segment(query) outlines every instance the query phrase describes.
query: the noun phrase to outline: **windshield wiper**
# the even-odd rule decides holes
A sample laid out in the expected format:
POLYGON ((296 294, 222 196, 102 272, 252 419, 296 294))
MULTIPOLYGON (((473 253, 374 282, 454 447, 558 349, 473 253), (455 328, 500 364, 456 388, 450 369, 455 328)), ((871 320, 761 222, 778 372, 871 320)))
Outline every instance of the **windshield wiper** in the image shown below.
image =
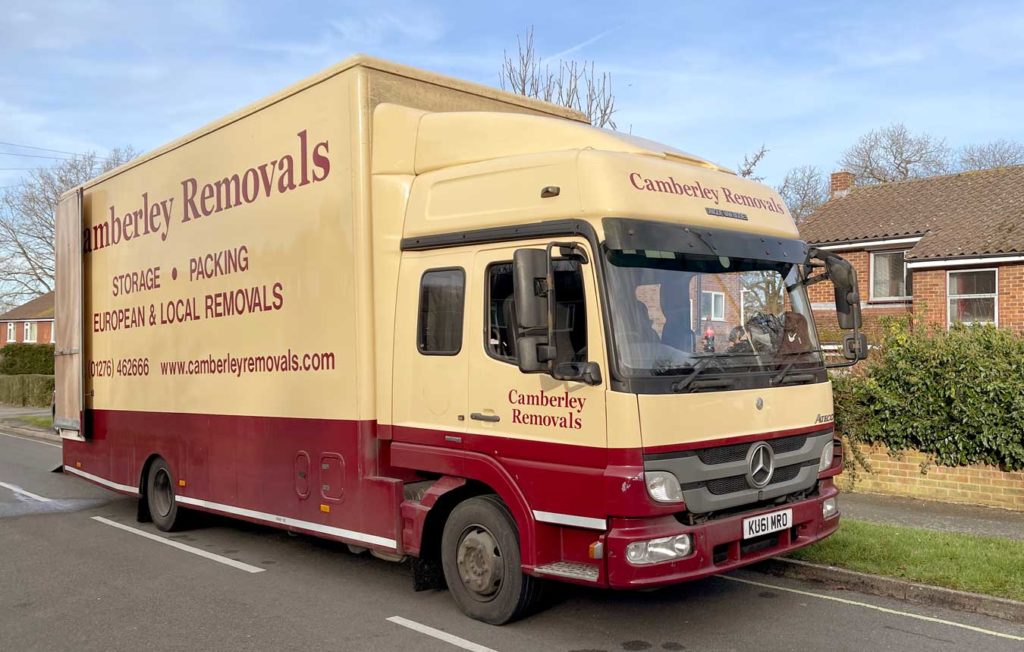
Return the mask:
MULTIPOLYGON (((791 374, 791 369, 796 363, 796 361, 788 363, 772 380, 770 384, 774 386, 783 384, 788 377, 797 382, 807 382, 812 381, 816 378, 813 373, 805 372, 791 374)), ((794 370, 798 372, 801 370, 794 370)))
POLYGON ((714 360, 713 355, 699 360, 697 364, 692 367, 691 374, 685 378, 673 383, 670 388, 674 393, 680 393, 688 387, 696 378, 700 372, 714 360))

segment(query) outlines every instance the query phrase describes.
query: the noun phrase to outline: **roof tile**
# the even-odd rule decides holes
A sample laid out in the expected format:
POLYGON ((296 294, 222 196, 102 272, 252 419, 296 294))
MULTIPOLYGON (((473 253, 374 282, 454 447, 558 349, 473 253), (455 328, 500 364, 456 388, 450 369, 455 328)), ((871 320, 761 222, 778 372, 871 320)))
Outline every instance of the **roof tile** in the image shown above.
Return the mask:
POLYGON ((848 195, 828 201, 813 214, 800 230, 808 242, 818 244, 924 235, 906 256, 917 259, 1016 253, 1024 253, 1024 166, 1014 166, 854 188, 848 195))
POLYGON ((42 319, 52 319, 54 316, 54 292, 51 291, 27 302, 1 315, 0 316, 0 321, 12 321, 42 319))

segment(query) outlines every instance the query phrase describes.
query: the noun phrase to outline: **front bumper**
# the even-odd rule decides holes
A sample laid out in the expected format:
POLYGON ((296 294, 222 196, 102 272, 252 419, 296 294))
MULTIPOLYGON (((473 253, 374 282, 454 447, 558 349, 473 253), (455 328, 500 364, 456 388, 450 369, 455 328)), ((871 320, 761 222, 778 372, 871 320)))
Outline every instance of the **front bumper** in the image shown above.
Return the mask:
POLYGON ((826 520, 822 517, 822 502, 839 494, 830 478, 819 482, 818 494, 801 501, 736 515, 692 526, 683 525, 672 516, 637 519, 615 518, 609 522, 610 529, 605 537, 606 579, 607 585, 614 588, 647 588, 683 582, 721 573, 798 549, 827 537, 838 528, 839 514, 826 520), (692 535, 694 551, 688 557, 680 560, 640 566, 629 563, 626 558, 626 546, 632 542, 682 534, 692 535), (742 530, 742 519, 786 508, 793 509, 793 523, 790 529, 744 541, 742 530))

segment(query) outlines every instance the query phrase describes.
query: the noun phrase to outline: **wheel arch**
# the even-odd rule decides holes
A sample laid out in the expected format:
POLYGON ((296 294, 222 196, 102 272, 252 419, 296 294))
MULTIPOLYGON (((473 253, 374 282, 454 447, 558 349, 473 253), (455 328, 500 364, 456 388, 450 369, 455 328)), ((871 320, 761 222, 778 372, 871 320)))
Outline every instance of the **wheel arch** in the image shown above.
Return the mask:
POLYGON ((492 493, 498 496, 508 508, 516 523, 519 538, 521 563, 525 568, 536 565, 536 522, 525 498, 507 471, 492 458, 478 453, 452 449, 441 449, 431 446, 396 442, 391 447, 392 465, 442 474, 442 482, 447 476, 450 480, 463 481, 465 485, 449 487, 428 510, 423 518, 423 527, 418 541, 413 541, 413 547, 422 550, 428 543, 427 521, 436 526, 437 519, 441 519, 440 528, 455 505, 467 498, 484 493, 492 493), (430 513, 438 507, 438 503, 449 493, 454 494, 441 504, 448 509, 430 518, 430 513))

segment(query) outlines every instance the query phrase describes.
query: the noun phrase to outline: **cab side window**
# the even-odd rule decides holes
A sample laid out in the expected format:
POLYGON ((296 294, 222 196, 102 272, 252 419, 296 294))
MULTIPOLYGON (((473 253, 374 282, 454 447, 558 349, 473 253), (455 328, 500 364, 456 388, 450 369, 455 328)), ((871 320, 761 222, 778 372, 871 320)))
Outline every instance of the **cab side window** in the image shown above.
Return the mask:
MULTIPOLYGON (((583 276, 580 262, 573 260, 556 260, 554 270, 556 304, 554 337, 558 348, 558 362, 587 361, 587 324, 583 276)), ((487 323, 485 346, 490 356, 514 365, 518 363, 516 340, 519 335, 513 289, 513 267, 511 261, 491 264, 486 271, 487 305, 487 323)))
POLYGON ((461 351, 465 292, 465 271, 460 268, 426 270, 421 279, 419 301, 417 332, 417 346, 420 353, 426 355, 456 355, 461 351))

